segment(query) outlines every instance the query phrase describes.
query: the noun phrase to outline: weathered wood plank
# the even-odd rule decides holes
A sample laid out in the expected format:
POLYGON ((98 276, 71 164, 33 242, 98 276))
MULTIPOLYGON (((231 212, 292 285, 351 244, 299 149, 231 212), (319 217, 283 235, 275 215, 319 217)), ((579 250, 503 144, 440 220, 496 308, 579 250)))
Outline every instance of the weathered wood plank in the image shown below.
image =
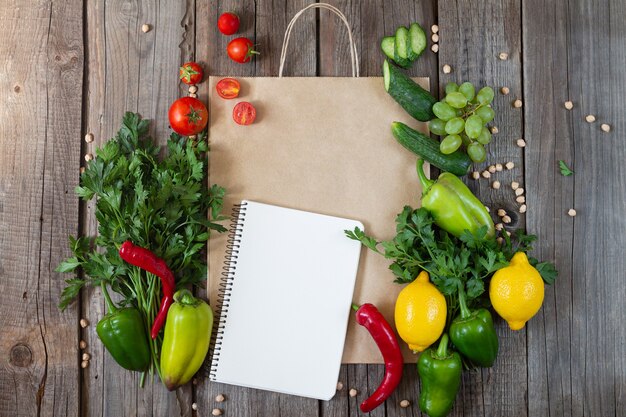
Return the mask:
POLYGON ((82 26, 81 3, 77 1, 57 3, 45 2, 9 1, 0 4, 0 54, 3 58, 0 82, 3 104, 0 108, 0 248, 0 281, 2 285, 3 300, 0 304, 0 388, 0 416, 77 416, 79 411, 78 312, 76 305, 61 313, 57 306, 64 283, 62 275, 53 271, 59 262, 70 253, 60 242, 66 242, 68 233, 75 234, 78 228, 78 203, 71 193, 78 179, 82 81, 84 52, 82 26))
MULTIPOLYGON (((439 34, 439 71, 445 63, 453 67, 450 74, 439 73, 441 93, 447 82, 454 81, 458 83, 469 81, 479 88, 486 85, 492 86, 496 92, 494 103, 496 118, 492 124, 498 127, 499 131, 487 148, 487 162, 477 166, 476 170, 484 170, 489 164, 515 162, 515 169, 495 173, 490 180, 471 181, 470 185, 480 199, 489 206, 495 218, 495 211, 499 208, 504 208, 511 213, 511 228, 524 227, 524 217, 517 214, 518 203, 510 186, 512 181, 520 182, 524 187, 522 150, 516 146, 516 140, 523 137, 523 111, 512 107, 512 100, 522 97, 521 50, 521 25, 520 6, 518 1, 497 2, 438 2, 439 34), (501 182, 501 190, 494 190, 489 186, 494 179, 501 182), (498 91, 503 86, 510 88, 510 95, 504 96, 498 91), (497 57, 501 51, 508 54, 508 60, 501 60, 497 57)), ((495 415, 526 416, 527 382, 526 351, 525 331, 511 332, 502 320, 497 319, 497 326, 500 343, 500 353, 495 366, 489 370, 463 374, 463 391, 458 396, 453 415, 495 415)))
MULTIPOLYGON (((185 61, 191 59, 195 45, 194 30, 194 1, 164 3, 124 1, 90 1, 85 4, 87 19, 87 84, 85 100, 85 131, 94 134, 95 142, 85 145, 85 152, 92 152, 118 131, 124 111, 135 111, 152 120, 151 131, 160 144, 164 144, 170 133, 167 111, 172 101, 186 93, 178 80, 178 67, 185 61), (151 30, 143 34, 141 25, 150 24, 151 30)), ((139 375, 121 369, 104 350, 95 332, 95 326, 90 326, 82 332, 92 356, 91 365, 84 373, 82 410, 84 415, 96 416, 111 415, 191 415, 192 389, 186 386, 175 393, 169 393, 155 377, 153 386, 149 380, 144 389, 139 389, 139 375)), ((105 312, 100 289, 90 289, 83 293, 83 315, 95 324, 105 312)), ((97 232, 93 203, 85 204, 82 233, 87 236, 95 236, 97 232)))
POLYGON ((626 295, 625 272, 626 253, 620 237, 608 244, 615 231, 626 229, 625 207, 626 197, 623 162, 626 157, 619 134, 625 127, 623 108, 625 90, 620 69, 626 64, 626 55, 620 45, 626 35, 622 23, 626 15, 623 2, 607 2, 600 5, 585 1, 560 1, 549 5, 533 1, 523 3, 525 97, 528 104, 525 123, 529 145, 526 150, 526 183, 532 185, 528 194, 529 203, 528 228, 539 235, 535 251, 538 257, 555 260, 560 273, 555 286, 547 289, 544 305, 537 318, 528 325, 529 397, 538 399, 528 403, 529 415, 544 414, 570 416, 619 416, 625 413, 624 391, 626 376, 624 369, 624 342, 626 332, 617 318, 626 316, 622 298, 626 295), (576 172, 573 177, 561 177, 557 160, 565 160, 576 172), (600 130, 600 123, 612 124, 612 132, 608 134, 600 130), (595 114, 598 120, 595 124, 585 123, 586 114, 595 114), (562 104, 568 99, 574 102, 574 109, 568 112, 562 104), (579 213, 574 219, 566 215, 571 207, 579 213), (599 356, 590 352, 603 352, 599 356))

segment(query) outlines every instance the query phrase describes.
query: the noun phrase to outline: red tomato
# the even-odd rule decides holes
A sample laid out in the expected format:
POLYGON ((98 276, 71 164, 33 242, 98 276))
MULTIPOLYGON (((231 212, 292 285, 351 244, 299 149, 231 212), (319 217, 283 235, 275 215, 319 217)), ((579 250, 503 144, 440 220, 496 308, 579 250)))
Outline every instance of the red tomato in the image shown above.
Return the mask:
POLYGON ((195 62, 187 62, 180 67, 179 72, 179 76, 183 83, 190 85, 197 84, 201 82, 203 77, 203 71, 199 64, 195 62))
POLYGON ((253 54, 258 54, 258 52, 253 49, 253 43, 249 39, 242 37, 233 39, 228 45, 227 48, 227 52, 229 57, 236 62, 240 63, 244 63, 249 62, 253 54))
POLYGON ((233 110, 233 119, 237 124, 244 125, 249 125, 253 123, 256 117, 256 110, 252 104, 248 102, 241 102, 236 104, 233 110))
POLYGON ((188 97, 184 97, 175 101, 170 108, 168 114, 170 125, 175 132, 181 135, 186 136, 194 135, 204 130, 208 122, 208 111, 206 107, 201 101, 196 98, 188 97))
POLYGON ((221 33, 225 35, 230 35, 234 34, 238 31, 240 23, 239 17, 235 13, 231 12, 224 12, 218 19, 218 28, 221 33))
POLYGON ((224 78, 217 83, 216 88, 217 92, 219 96, 225 99, 232 99, 238 97, 240 89, 240 83, 236 79, 230 78, 224 78))

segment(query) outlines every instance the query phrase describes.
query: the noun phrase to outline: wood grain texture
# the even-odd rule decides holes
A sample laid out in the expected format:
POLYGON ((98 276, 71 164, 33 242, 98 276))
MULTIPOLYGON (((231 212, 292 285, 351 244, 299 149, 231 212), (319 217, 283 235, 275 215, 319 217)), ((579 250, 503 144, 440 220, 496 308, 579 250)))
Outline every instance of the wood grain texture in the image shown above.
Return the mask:
MULTIPOLYGON (((513 108, 512 100, 522 97, 521 38, 520 2, 516 1, 488 2, 457 2, 443 1, 438 3, 439 35, 439 72, 440 89, 442 93, 446 83, 453 81, 459 83, 469 81, 479 88, 486 85, 492 86, 496 92, 494 103, 496 118, 492 124, 498 127, 499 131, 487 148, 487 160, 491 164, 511 161, 515 163, 514 170, 498 172, 488 180, 467 180, 476 195, 491 209, 492 217, 497 220, 495 213, 498 208, 505 208, 513 220, 511 228, 524 228, 525 218, 517 214, 518 206, 510 183, 517 180, 524 187, 522 150, 516 146, 516 140, 523 137, 523 110, 513 108), (490 186, 492 180, 500 180, 501 190, 493 190, 490 186), (501 86, 507 86, 511 93, 505 97, 498 91, 501 86), (447 64, 453 68, 451 74, 443 74, 442 67, 447 64), (501 51, 508 54, 508 60, 501 60, 497 57, 501 51)), ((463 374, 463 391, 458 395, 453 415, 492 416, 527 416, 527 410, 519 405, 526 403, 528 385, 527 380, 526 346, 525 331, 512 332, 500 318, 496 322, 500 345, 500 353, 494 367, 488 370, 463 374)), ((489 163, 475 164, 475 170, 484 170, 489 163)))
POLYGON ((626 333, 618 318, 626 316, 623 301, 626 292, 625 275, 626 252, 620 237, 609 243, 617 230, 626 230, 625 212, 626 196, 623 162, 626 157, 623 144, 624 118, 617 109, 624 109, 625 87, 618 74, 626 63, 626 55, 619 45, 626 36, 623 25, 619 24, 626 16, 624 2, 607 2, 600 5, 585 1, 559 1, 549 5, 532 1, 523 3, 525 97, 528 104, 525 128, 529 141, 525 157, 529 204, 528 227, 539 235, 534 253, 539 257, 556 261, 560 274, 554 287, 547 289, 544 305, 537 318, 530 322, 528 329, 529 397, 538 399, 528 403, 529 415, 546 414, 560 416, 622 416, 625 410, 624 391, 626 384, 624 357, 626 333), (560 176, 558 160, 564 160, 576 173, 570 177, 560 176), (585 123, 586 114, 595 114, 598 121, 593 124, 585 123), (607 134, 600 130, 600 123, 609 123, 613 130, 607 134), (568 112, 562 104, 568 99, 574 102, 574 109, 568 112), (573 218, 566 214, 571 207, 579 213, 573 218))
POLYGON ((53 271, 59 262, 69 254, 68 249, 57 242, 66 242, 68 233, 75 234, 78 228, 78 203, 71 193, 78 180, 78 169, 81 102, 83 67, 83 48, 82 15, 74 13, 82 8, 79 1, 56 3, 47 2, 9 1, 0 3, 0 54, 3 58, 0 73, 0 90, 4 92, 0 109, 0 256, 0 280, 3 294, 0 311, 0 416, 78 416, 80 400, 78 351, 77 347, 78 309, 74 306, 61 313, 57 305, 64 284, 62 275, 53 271), (24 42, 24 34, 28 34, 28 41, 24 42))

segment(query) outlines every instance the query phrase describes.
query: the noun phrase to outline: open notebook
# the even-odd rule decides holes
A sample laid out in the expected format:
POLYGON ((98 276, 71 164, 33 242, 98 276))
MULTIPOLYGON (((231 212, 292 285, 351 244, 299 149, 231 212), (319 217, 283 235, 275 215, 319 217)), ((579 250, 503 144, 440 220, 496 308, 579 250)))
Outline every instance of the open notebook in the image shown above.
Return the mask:
POLYGON ((249 201, 244 201, 234 209, 236 221, 231 228, 226 265, 218 304, 219 322, 216 326, 210 376, 212 381, 263 389, 325 400, 329 400, 335 394, 361 249, 360 243, 345 237, 344 230, 364 226, 357 221, 249 201))

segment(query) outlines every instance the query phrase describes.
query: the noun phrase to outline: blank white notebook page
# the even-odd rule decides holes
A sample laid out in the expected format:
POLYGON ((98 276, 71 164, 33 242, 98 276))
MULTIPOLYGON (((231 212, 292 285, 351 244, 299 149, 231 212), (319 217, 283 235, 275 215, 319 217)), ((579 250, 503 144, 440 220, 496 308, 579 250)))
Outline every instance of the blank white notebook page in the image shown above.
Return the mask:
POLYGON ((225 383, 327 400, 335 394, 361 249, 359 242, 348 239, 343 230, 363 227, 361 222, 248 201, 244 201, 239 220, 241 237, 238 243, 236 265, 232 265, 232 292, 225 296, 224 310, 225 320, 221 343, 217 347, 212 364, 212 380, 225 383))

